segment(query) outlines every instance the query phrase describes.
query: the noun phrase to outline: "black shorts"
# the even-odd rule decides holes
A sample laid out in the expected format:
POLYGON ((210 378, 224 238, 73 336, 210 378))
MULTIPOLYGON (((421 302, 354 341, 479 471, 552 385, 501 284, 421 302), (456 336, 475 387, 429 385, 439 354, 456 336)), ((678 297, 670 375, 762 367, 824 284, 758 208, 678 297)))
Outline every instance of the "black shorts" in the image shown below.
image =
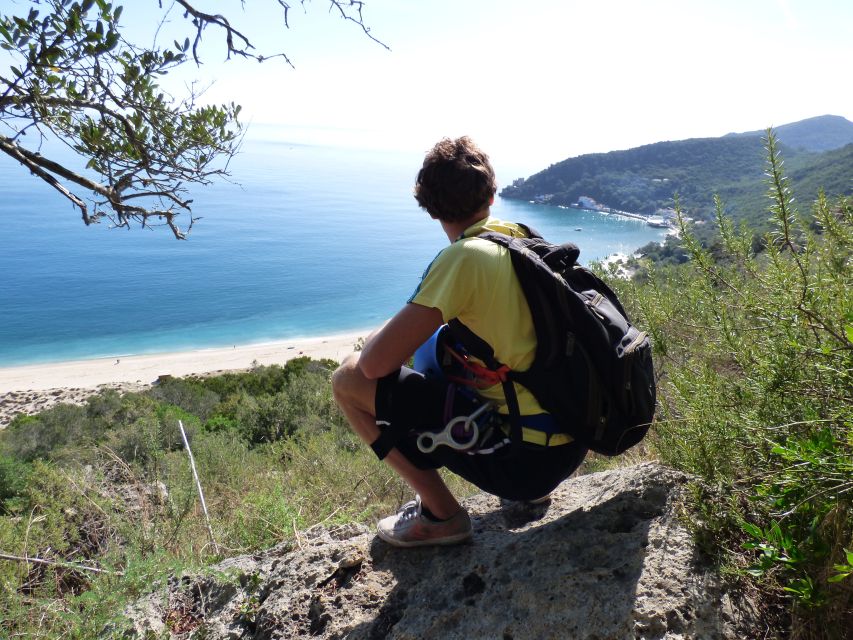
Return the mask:
POLYGON ((375 401, 377 425, 383 430, 393 426, 404 431, 395 446, 412 464, 421 469, 434 469, 445 467, 488 493, 511 500, 525 500, 538 498, 548 493, 575 471, 585 457, 587 449, 574 442, 555 446, 544 446, 523 442, 517 447, 503 446, 507 435, 500 429, 489 429, 477 447, 481 452, 462 452, 443 445, 428 454, 421 451, 416 444, 417 436, 424 431, 442 429, 449 419, 458 415, 470 415, 477 407, 480 401, 466 389, 459 389, 446 381, 426 378, 415 370, 404 368, 378 380, 375 401))

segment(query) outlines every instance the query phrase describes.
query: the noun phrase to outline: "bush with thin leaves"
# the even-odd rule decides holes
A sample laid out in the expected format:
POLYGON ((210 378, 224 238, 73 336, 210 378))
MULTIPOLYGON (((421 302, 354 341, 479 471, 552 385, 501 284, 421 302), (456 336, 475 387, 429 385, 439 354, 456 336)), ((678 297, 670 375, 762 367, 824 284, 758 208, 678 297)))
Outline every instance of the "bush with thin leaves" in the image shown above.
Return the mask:
POLYGON ((697 533, 716 552, 730 550, 729 561, 746 574, 756 576, 767 590, 791 599, 795 636, 807 638, 841 637, 843 630, 853 628, 853 585, 843 570, 847 550, 853 548, 853 299, 853 200, 828 201, 822 195, 813 205, 811 219, 801 216, 788 185, 773 133, 767 132, 767 172, 773 228, 757 253, 750 229, 736 228, 723 214, 723 203, 716 200, 717 222, 722 253, 709 251, 693 234, 683 215, 678 215, 682 242, 691 260, 684 266, 648 270, 648 281, 625 295, 654 339, 660 387, 660 411, 654 440, 661 459, 699 476, 708 490, 696 490, 697 509, 705 514, 697 533))

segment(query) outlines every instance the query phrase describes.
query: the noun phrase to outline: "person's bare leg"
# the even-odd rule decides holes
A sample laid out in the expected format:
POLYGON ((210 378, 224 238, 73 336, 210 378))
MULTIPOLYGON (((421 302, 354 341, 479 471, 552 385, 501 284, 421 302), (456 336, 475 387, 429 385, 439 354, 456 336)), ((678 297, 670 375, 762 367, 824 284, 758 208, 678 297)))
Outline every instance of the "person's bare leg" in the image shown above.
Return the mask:
MULTIPOLYGON (((376 381, 366 378, 357 365, 358 357, 356 353, 347 357, 333 375, 332 382, 335 399, 357 435, 368 445, 374 442, 381 432, 375 422, 375 403, 376 381)), ((396 449, 392 449, 385 460, 410 486, 421 498, 422 503, 432 514, 441 519, 451 518, 462 508, 436 470, 422 470, 417 468, 396 449)))

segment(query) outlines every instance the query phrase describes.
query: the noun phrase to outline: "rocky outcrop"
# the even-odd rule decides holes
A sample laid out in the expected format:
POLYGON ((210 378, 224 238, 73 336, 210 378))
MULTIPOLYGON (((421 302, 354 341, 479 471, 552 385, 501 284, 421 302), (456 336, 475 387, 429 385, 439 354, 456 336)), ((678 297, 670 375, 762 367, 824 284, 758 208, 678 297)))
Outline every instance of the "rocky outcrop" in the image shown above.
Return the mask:
POLYGON ((685 477, 664 467, 648 463, 629 468, 577 477, 562 484, 547 505, 502 504, 492 496, 479 495, 464 502, 475 524, 474 542, 454 548, 392 549, 363 526, 309 529, 293 544, 275 547, 261 554, 225 560, 203 576, 174 581, 130 608, 128 637, 201 637, 209 639, 382 638, 617 639, 754 638, 758 625, 744 599, 727 592, 719 578, 702 563, 688 532, 678 517, 678 499, 685 477))

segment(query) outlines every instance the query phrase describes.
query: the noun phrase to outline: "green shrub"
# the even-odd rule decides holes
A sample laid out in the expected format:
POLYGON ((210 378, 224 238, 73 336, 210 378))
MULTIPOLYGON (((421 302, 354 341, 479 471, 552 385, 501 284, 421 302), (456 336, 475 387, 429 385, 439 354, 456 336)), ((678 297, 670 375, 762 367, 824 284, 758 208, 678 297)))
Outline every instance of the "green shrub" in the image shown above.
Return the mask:
POLYGON ((653 435, 658 455, 665 461, 698 476, 716 492, 696 491, 697 499, 716 494, 722 497, 695 506, 705 516, 697 533, 716 554, 722 549, 740 550, 727 560, 735 567, 759 579, 766 590, 791 599, 798 637, 840 637, 843 629, 853 628, 853 589, 844 569, 847 550, 853 549, 853 321, 853 202, 849 199, 830 204, 822 197, 815 203, 811 220, 803 219, 796 210, 772 136, 768 140, 768 173, 774 226, 758 254, 749 229, 735 229, 717 201, 717 220, 723 252, 703 247, 681 217, 682 242, 692 260, 681 267, 649 269, 647 284, 621 285, 640 323, 653 335, 659 386, 659 419, 653 435))
POLYGON ((32 465, 19 459, 7 454, 0 454, 0 512, 2 512, 2 506, 6 501, 17 497, 23 494, 28 484, 29 476, 31 472, 32 465))
POLYGON ((101 444, 118 455, 120 459, 131 465, 147 467, 160 458, 163 452, 164 437, 161 422, 155 415, 147 415, 139 418, 131 424, 120 425, 110 431, 104 439, 101 444))
MULTIPOLYGON (((279 390, 271 394, 254 395, 243 389, 228 395, 216 408, 206 427, 212 430, 234 429, 248 442, 254 445, 273 442, 306 431, 327 429, 331 425, 342 425, 343 418, 333 399, 329 382, 331 372, 323 365, 312 366, 303 362, 298 375, 289 370, 287 377, 283 379, 279 390)), ((268 381, 264 372, 261 379, 268 381)), ((251 374, 243 374, 246 378, 251 374)))
POLYGON ((79 442, 87 438, 86 419, 86 411, 83 407, 67 404, 60 404, 34 417, 18 417, 4 430, 0 431, 0 450, 22 461, 31 461, 41 458, 47 458, 54 450, 72 442, 79 442))
POLYGON ((219 394, 206 388, 195 380, 169 377, 161 380, 151 389, 147 393, 150 397, 161 403, 169 404, 179 407, 189 414, 192 414, 205 421, 212 413, 221 398, 219 394))
POLYGON ((236 419, 219 414, 217 414, 206 420, 203 426, 206 431, 215 432, 239 432, 239 424, 236 419))
POLYGON ((201 428, 201 422, 199 418, 178 407, 170 405, 161 405, 157 408, 156 415, 160 425, 159 434, 160 439, 159 446, 163 451, 172 451, 184 448, 183 438, 180 431, 179 422, 182 424, 188 438, 201 428))
MULTIPOLYGON (((92 489, 96 480, 84 470, 61 469, 52 464, 37 461, 32 464, 27 484, 14 500, 11 509, 13 517, 4 518, 4 527, 0 528, 0 548, 18 555, 62 562, 84 562, 108 552, 116 540, 111 514, 112 500, 92 489)), ((78 593, 88 587, 89 576, 85 573, 61 567, 52 567, 39 564, 30 564, 17 567, 18 589, 24 593, 35 595, 51 593, 78 593)))
POLYGON ((328 360, 315 361, 306 356, 289 360, 284 366, 276 365, 264 366, 254 363, 250 371, 237 373, 228 373, 217 376, 190 378, 194 383, 217 394, 223 399, 235 394, 246 393, 253 396, 273 395, 281 391, 289 381, 300 377, 307 373, 319 373, 323 375, 329 375, 337 365, 334 361, 328 360))

